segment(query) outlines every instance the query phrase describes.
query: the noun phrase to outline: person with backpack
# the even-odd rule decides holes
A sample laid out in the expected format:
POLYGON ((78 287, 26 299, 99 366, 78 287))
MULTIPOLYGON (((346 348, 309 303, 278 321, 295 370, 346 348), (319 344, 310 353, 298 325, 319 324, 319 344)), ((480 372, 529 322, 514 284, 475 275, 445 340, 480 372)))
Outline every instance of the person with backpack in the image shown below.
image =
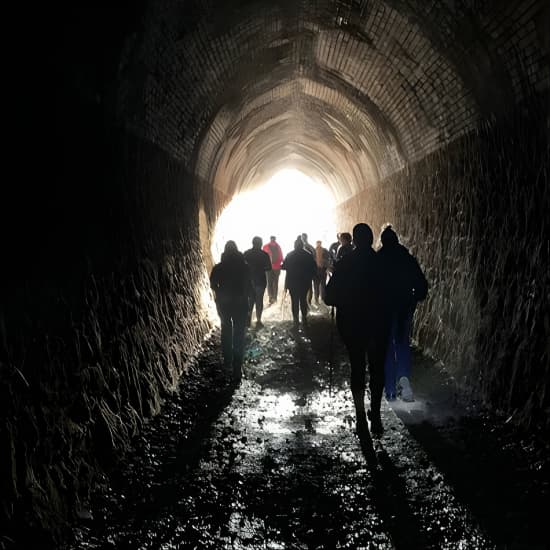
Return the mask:
POLYGON ((398 394, 404 402, 414 401, 413 393, 410 382, 411 370, 411 361, 410 338, 412 328, 414 311, 418 302, 426 298, 428 291, 428 284, 424 274, 416 259, 405 246, 399 243, 399 239, 397 234, 390 225, 385 225, 380 235, 381 247, 377 253, 385 289, 387 313, 390 320, 390 330, 388 346, 385 362, 385 391, 387 400, 395 400, 398 394))
POLYGON ((294 243, 294 250, 287 255, 281 269, 286 270, 285 287, 290 292, 292 313, 294 324, 294 328, 297 329, 299 325, 299 311, 301 311, 303 328, 307 327, 307 317, 308 309, 307 294, 312 285, 312 281, 316 274, 316 264, 313 255, 305 250, 302 239, 299 236, 294 243))
POLYGON ((351 388, 356 414, 357 435, 368 433, 367 415, 371 423, 370 429, 373 434, 381 434, 383 430, 380 411, 384 384, 384 361, 386 354, 388 335, 388 323, 377 255, 373 248, 373 233, 369 225, 360 222, 353 229, 353 239, 356 247, 343 256, 335 265, 333 274, 326 287, 325 303, 336 307, 336 321, 339 334, 348 352, 351 370, 351 388), (370 410, 365 413, 365 393, 367 358, 368 362, 370 397, 370 410))
POLYGON ((280 275, 282 263, 284 258, 282 250, 276 240, 276 236, 270 236, 270 242, 265 244, 262 249, 265 252, 269 255, 271 263, 271 270, 267 272, 267 285, 269 305, 271 305, 277 302, 278 290, 278 283, 280 275))
POLYGON ((268 254, 262 250, 262 240, 259 236, 255 236, 252 241, 252 248, 244 252, 244 258, 249 266, 251 271, 254 290, 254 295, 250 301, 249 310, 248 326, 250 326, 252 316, 252 312, 255 306, 256 312, 256 328, 262 328, 263 324, 261 320, 263 309, 263 303, 266 286, 266 272, 271 271, 271 262, 268 254))
POLYGON ((327 271, 331 263, 331 258, 330 253, 326 248, 322 247, 322 241, 316 241, 315 254, 315 259, 317 267, 317 272, 314 281, 314 292, 315 302, 318 306, 320 297, 324 302, 327 276, 327 271))
POLYGON ((238 384, 242 377, 242 367, 244 356, 244 343, 248 317, 249 299, 253 292, 251 273, 249 267, 234 241, 229 240, 226 244, 219 263, 213 267, 210 277, 210 284, 215 296, 215 302, 221 322, 221 342, 224 365, 226 369, 232 370, 233 381, 238 384))

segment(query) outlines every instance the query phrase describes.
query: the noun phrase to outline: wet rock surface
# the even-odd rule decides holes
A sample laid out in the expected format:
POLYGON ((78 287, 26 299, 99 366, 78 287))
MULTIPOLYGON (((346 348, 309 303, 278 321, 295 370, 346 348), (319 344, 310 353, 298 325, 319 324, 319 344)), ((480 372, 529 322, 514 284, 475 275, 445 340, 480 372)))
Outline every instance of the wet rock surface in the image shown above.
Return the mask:
POLYGON ((348 381, 348 362, 326 308, 314 309, 308 331, 293 332, 286 310, 273 305, 265 314, 265 328, 249 333, 244 380, 238 388, 233 387, 228 373, 222 372, 217 333, 213 334, 197 362, 192 365, 178 394, 164 405, 162 414, 148 424, 117 471, 96 493, 89 510, 83 510, 71 549, 272 548, 544 548, 543 518, 548 490, 548 460, 538 445, 517 440, 516 434, 492 417, 471 414, 456 401, 452 383, 439 372, 432 361, 416 353, 413 380, 416 398, 415 403, 392 402, 383 406, 384 436, 373 439, 356 435, 348 381))

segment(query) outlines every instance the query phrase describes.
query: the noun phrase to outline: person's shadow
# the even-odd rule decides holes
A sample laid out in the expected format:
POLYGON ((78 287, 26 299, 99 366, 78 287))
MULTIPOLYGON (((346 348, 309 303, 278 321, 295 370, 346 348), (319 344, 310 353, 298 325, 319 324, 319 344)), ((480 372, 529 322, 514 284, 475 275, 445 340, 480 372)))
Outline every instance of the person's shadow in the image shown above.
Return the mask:
POLYGON ((368 430, 359 430, 358 435, 360 447, 367 464, 367 469, 373 481, 373 498, 375 506, 383 522, 385 529, 390 535, 396 548, 424 548, 428 546, 428 542, 421 531, 418 519, 414 516, 407 500, 404 480, 400 477, 379 439, 374 440, 368 430))

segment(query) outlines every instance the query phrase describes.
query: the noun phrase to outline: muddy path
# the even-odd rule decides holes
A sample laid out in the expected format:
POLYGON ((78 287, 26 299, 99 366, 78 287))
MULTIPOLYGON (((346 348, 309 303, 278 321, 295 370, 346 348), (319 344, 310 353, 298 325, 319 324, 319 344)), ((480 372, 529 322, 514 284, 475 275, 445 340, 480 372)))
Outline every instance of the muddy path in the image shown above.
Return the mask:
POLYGON ((249 549, 424 548, 545 548, 544 507, 548 493, 548 462, 503 425, 486 416, 473 415, 458 404, 451 385, 430 360, 415 352, 415 403, 383 403, 384 436, 374 439, 356 437, 348 380, 348 363, 326 308, 313 310, 309 330, 295 333, 280 307, 265 311, 265 328, 249 331, 244 381, 236 390, 221 368, 217 332, 213 333, 176 396, 167 401, 162 414, 151 422, 135 443, 134 451, 96 494, 90 508, 92 518, 83 520, 75 529, 74 549, 116 549, 237 548, 249 549))

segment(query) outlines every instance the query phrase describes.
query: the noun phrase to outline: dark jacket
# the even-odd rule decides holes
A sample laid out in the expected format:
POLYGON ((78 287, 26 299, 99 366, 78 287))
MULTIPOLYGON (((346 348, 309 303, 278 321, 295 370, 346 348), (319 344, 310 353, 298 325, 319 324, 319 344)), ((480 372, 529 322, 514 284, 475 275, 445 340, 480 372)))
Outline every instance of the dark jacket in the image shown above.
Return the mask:
POLYGON ((272 267, 271 261, 269 255, 261 249, 251 248, 244 253, 244 259, 250 267, 253 283, 257 286, 266 286, 266 271, 270 271, 272 267))
POLYGON ((400 244, 383 246, 377 253, 388 306, 391 313, 403 317, 413 310, 417 302, 425 299, 428 291, 428 283, 415 257, 410 254, 406 247, 400 244))
POLYGON ((378 314, 381 299, 380 292, 381 286, 377 253, 370 247, 365 249, 354 249, 347 254, 335 265, 334 272, 326 287, 325 304, 336 306, 342 313, 371 319, 378 314))
POLYGON ((244 258, 243 254, 239 252, 222 253, 221 262, 215 265, 212 270, 210 277, 210 283, 215 295, 216 304, 219 306, 232 305, 241 305, 245 308, 248 308, 248 301, 249 297, 252 293, 252 285, 250 269, 244 258))
POLYGON ((308 288, 316 274, 316 263, 312 254, 302 249, 291 251, 288 255, 287 254, 281 269, 286 270, 285 287, 291 290, 302 290, 308 288))
POLYGON ((337 262, 342 260, 343 258, 354 250, 354 248, 352 244, 346 244, 340 246, 337 251, 336 258, 337 262))

